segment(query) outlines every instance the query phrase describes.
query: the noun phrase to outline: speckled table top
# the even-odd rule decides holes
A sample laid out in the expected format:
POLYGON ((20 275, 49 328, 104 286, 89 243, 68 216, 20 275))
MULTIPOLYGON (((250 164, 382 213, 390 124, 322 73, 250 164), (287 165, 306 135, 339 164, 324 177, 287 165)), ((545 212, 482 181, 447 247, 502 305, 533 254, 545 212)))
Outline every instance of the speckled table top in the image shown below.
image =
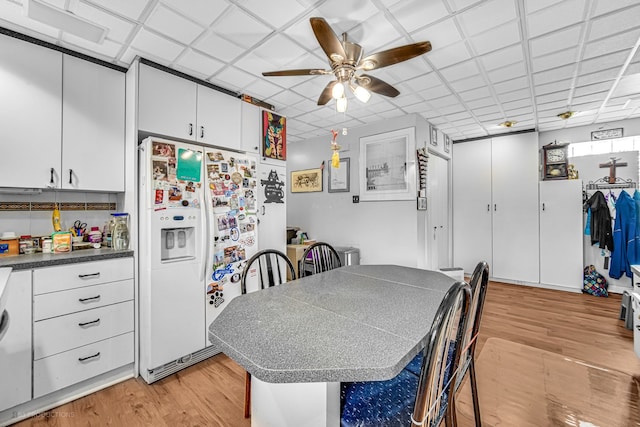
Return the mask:
POLYGON ((344 267, 235 298, 209 326, 209 341, 222 347, 222 351, 259 379, 274 383, 360 381, 389 379, 396 375, 423 347, 437 309, 445 293, 455 280, 439 272, 392 265, 360 265, 344 267))
POLYGON ((78 250, 63 254, 45 254, 39 253, 27 255, 23 255, 0 257, 0 267, 12 267, 14 271, 65 264, 70 264, 93 261, 133 256, 134 251, 130 250, 124 250, 116 251, 110 248, 102 248, 100 249, 86 249, 78 250))

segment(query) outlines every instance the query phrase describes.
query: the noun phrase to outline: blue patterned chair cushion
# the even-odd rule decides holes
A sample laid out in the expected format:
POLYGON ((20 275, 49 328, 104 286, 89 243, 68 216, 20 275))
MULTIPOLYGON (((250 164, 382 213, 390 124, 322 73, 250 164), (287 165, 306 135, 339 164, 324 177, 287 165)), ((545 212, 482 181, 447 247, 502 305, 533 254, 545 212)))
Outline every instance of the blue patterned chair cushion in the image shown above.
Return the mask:
POLYGON ((409 372, 419 377, 420 375, 423 358, 423 351, 420 351, 407 365, 404 369, 404 370, 409 372))

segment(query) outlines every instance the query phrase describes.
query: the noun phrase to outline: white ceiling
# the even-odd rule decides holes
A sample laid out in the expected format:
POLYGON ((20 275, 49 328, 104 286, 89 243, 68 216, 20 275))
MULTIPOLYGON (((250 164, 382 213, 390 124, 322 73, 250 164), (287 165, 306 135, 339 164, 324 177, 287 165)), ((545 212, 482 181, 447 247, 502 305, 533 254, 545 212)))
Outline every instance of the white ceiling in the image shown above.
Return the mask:
POLYGON ((455 140, 533 127, 541 131, 640 117, 640 0, 275 0, 42 0, 109 28, 106 40, 100 46, 25 18, 21 0, 0 0, 0 26, 126 67, 138 55, 240 93, 246 93, 274 105, 276 110, 287 117, 288 142, 329 134, 332 128, 353 127, 411 113, 417 113, 455 140), (375 94, 366 105, 350 96, 346 114, 335 112, 334 101, 324 106, 315 105, 320 92, 334 76, 262 77, 262 71, 302 68, 329 68, 326 56, 315 39, 308 20, 313 16, 324 17, 338 35, 346 30, 350 39, 362 45, 366 54, 426 39, 432 43, 433 51, 411 60, 369 73, 399 88, 401 94, 394 99, 375 94), (557 114, 570 109, 579 112, 569 120, 558 119, 557 114), (510 130, 496 126, 507 119, 519 122, 510 130))

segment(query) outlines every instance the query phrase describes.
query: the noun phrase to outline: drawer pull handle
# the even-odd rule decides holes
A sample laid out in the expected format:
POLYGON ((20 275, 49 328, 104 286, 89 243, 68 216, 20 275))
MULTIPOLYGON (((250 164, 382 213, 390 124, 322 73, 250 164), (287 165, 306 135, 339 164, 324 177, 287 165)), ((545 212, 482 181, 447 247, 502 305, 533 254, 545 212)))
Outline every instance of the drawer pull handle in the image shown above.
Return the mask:
POLYGON ((78 358, 79 361, 82 362, 99 357, 100 356, 100 352, 99 352, 95 354, 90 356, 78 358))
POLYGON ((97 320, 81 323, 79 323, 78 326, 82 327, 87 326, 92 324, 96 324, 100 322, 100 318, 96 319, 97 320))
POLYGON ((97 277, 100 275, 100 272, 96 272, 98 273, 86 274, 81 274, 77 276, 80 278, 97 277))
POLYGON ((96 296, 87 298, 79 298, 79 302, 85 302, 100 299, 101 296, 99 295, 96 296))

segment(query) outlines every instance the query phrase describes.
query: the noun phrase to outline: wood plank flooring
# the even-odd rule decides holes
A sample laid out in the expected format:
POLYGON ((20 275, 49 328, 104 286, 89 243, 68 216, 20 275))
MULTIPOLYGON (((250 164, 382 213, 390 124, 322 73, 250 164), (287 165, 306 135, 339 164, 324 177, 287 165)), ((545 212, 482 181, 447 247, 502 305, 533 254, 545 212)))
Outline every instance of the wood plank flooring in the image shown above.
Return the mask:
MULTIPOLYGON (((496 337, 585 361, 593 365, 614 369, 640 379, 640 361, 633 352, 633 335, 618 318, 621 299, 619 295, 602 298, 579 294, 491 282, 488 290, 477 351, 479 355, 488 338, 496 337)), ((243 418, 244 370, 224 355, 218 355, 151 385, 147 385, 141 378, 129 380, 62 406, 17 424, 23 426, 248 426, 250 422, 243 418)), ((460 426, 471 425, 471 421, 463 415, 472 411, 461 403, 458 408, 460 426)), ((604 413, 614 408, 600 407, 604 413)))

